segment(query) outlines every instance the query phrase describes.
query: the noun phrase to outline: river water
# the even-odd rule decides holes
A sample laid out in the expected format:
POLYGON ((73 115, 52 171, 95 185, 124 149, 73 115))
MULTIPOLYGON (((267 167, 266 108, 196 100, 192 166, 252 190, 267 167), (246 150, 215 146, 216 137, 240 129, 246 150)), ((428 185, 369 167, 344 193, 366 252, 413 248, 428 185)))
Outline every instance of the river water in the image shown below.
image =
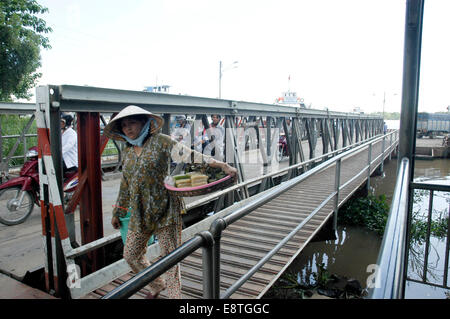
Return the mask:
MULTIPOLYGON (((313 273, 317 271, 317 265, 323 263, 329 273, 356 279, 361 283, 362 287, 366 288, 373 272, 370 267, 376 264, 382 238, 374 232, 359 227, 349 226, 338 226, 336 233, 337 239, 318 242, 309 243, 293 263, 288 267, 287 272, 295 274, 305 282, 313 283, 313 273)), ((428 180, 426 181, 450 182, 450 160, 434 159, 436 160, 418 160, 415 164, 415 181, 428 180)), ((390 205, 395 187, 397 164, 397 159, 393 159, 385 164, 383 176, 371 177, 371 185, 375 195, 385 194, 390 205)), ((443 266, 445 247, 445 240, 431 239, 432 245, 429 260, 429 273, 428 278, 435 278, 435 282, 442 282, 443 266)), ((407 281, 405 298, 436 298, 440 299, 446 298, 445 290, 407 281)), ((424 245, 415 246, 416 254, 410 257, 408 276, 417 280, 422 267, 416 267, 419 257, 423 257, 424 245)), ((439 209, 448 215, 448 209, 450 201, 444 194, 440 194, 441 199, 434 202, 435 209, 439 209)), ((427 195, 421 200, 416 205, 421 205, 428 210, 428 199, 427 195)))

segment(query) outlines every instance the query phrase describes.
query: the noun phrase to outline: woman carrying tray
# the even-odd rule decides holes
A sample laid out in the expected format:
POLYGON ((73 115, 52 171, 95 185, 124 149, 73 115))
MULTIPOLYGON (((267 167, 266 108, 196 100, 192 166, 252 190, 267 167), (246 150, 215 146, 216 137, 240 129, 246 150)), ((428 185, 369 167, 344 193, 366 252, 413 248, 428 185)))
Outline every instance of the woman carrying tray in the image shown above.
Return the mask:
MULTIPOLYGON (((164 180, 168 173, 168 166, 172 158, 176 161, 181 149, 185 153, 192 151, 182 144, 159 132, 164 122, 162 118, 136 106, 130 105, 125 108, 105 126, 104 132, 109 138, 127 142, 127 146, 123 152, 123 175, 117 200, 111 222, 115 229, 121 228, 119 218, 127 214, 126 208, 132 211, 123 256, 133 271, 137 273, 151 265, 145 255, 149 238, 154 234, 158 237, 162 258, 181 245, 181 214, 185 209, 183 200, 176 196, 170 196, 164 185, 164 180)), ((167 271, 167 276, 162 275, 149 284, 150 292, 146 298, 156 298, 161 291, 167 288, 169 298, 181 298, 181 282, 179 264, 167 271)), ((218 161, 194 151, 196 159, 202 159, 202 165, 220 168, 227 174, 235 177, 237 170, 225 163, 218 161)))

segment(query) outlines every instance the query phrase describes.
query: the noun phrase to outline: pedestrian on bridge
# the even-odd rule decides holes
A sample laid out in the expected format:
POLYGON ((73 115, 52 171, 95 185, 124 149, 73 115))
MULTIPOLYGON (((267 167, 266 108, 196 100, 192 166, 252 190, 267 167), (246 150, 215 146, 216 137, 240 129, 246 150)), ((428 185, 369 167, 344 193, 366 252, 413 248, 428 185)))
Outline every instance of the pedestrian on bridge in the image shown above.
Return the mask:
POLYGON ((78 161, 77 132, 73 131, 72 125, 73 117, 69 114, 61 114, 61 142, 62 146, 63 166, 63 173, 74 172, 78 170, 78 161))
MULTIPOLYGON (((111 222, 115 229, 121 228, 119 217, 126 216, 127 210, 131 212, 129 226, 123 256, 133 271, 138 273, 151 265, 145 256, 148 241, 152 235, 156 234, 161 250, 161 257, 165 256, 181 245, 181 238, 182 224, 181 215, 185 209, 184 200, 175 196, 170 196, 164 185, 164 180, 168 173, 168 168, 174 153, 179 155, 179 149, 190 154, 191 149, 182 143, 176 141, 169 136, 158 132, 165 122, 161 117, 136 106, 130 105, 125 108, 105 126, 104 132, 109 138, 126 142, 128 146, 123 150, 122 177, 118 196, 111 222)), ((181 298, 181 282, 179 265, 178 264, 148 285, 150 291, 147 298, 156 298, 161 291, 167 288, 169 298, 181 298)), ((226 173, 235 177, 237 170, 229 165, 194 151, 195 158, 201 158, 203 166, 219 167, 226 173)))
POLYGON ((221 116, 218 114, 212 114, 211 117, 212 123, 207 131, 209 142, 204 149, 204 154, 213 156, 216 160, 222 161, 224 157, 224 145, 225 131, 224 127, 220 125, 221 116))
POLYGON ((175 118, 176 122, 175 127, 172 133, 171 134, 172 138, 178 141, 182 141, 187 145, 189 145, 191 141, 190 140, 190 136, 191 126, 188 122, 185 115, 177 115, 175 118))

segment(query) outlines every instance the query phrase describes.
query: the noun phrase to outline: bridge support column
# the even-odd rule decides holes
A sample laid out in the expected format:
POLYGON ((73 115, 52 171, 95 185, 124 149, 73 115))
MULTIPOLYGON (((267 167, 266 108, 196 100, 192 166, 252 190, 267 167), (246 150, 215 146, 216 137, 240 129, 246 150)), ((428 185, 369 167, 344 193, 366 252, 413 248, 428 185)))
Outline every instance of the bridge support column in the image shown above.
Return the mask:
POLYGON ((335 228, 334 223, 334 218, 329 218, 326 222, 317 233, 311 240, 311 242, 317 242, 331 240, 335 240, 337 239, 336 232, 337 228, 335 228))
POLYGON ((384 169, 385 151, 385 141, 386 137, 384 135, 382 143, 382 157, 381 162, 376 171, 375 170, 375 175, 378 176, 382 176, 384 173, 384 169))
MULTIPOLYGON (((91 112, 79 112, 78 115, 77 129, 79 137, 78 144, 79 154, 78 162, 79 166, 78 170, 79 176, 86 174, 87 180, 85 186, 82 191, 80 203, 80 217, 81 235, 82 245, 86 244, 103 237, 103 217, 101 201, 101 185, 100 140, 100 130, 99 126, 100 122, 99 113, 91 112)), ((104 250, 102 249, 88 253, 89 264, 83 262, 83 270, 85 274, 98 270, 104 266, 104 250)))

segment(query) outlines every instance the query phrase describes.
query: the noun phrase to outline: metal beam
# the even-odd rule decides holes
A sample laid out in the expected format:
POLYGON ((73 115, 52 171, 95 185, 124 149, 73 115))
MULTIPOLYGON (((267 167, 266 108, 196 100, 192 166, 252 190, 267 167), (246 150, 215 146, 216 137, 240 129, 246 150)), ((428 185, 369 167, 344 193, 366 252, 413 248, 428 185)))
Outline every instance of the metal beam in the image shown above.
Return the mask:
POLYGON ((305 117, 326 118, 328 114, 332 117, 347 118, 373 118, 373 116, 353 113, 334 112, 330 111, 311 109, 306 109, 280 105, 228 100, 200 97, 181 95, 155 93, 139 91, 121 90, 83 86, 61 85, 59 88, 59 95, 60 107, 62 111, 75 111, 118 112, 128 105, 133 104, 149 109, 156 113, 167 113, 169 109, 171 114, 212 114, 216 113, 228 115, 267 115, 272 112, 278 116, 296 116, 305 117))
POLYGON ((5 114, 33 114, 36 110, 36 104, 34 103, 16 103, 10 102, 12 103, 4 102, 0 102, 0 113, 5 114))
MULTIPOLYGON (((400 137, 398 161, 398 168, 404 156, 411 161, 410 170, 414 168, 415 137, 416 133, 419 86, 421 48, 423 14, 423 0, 411 0, 407 2, 406 12, 405 31, 404 58, 403 71, 402 102, 400 124, 400 137)), ((410 171, 410 181, 412 181, 413 175, 410 171)))

